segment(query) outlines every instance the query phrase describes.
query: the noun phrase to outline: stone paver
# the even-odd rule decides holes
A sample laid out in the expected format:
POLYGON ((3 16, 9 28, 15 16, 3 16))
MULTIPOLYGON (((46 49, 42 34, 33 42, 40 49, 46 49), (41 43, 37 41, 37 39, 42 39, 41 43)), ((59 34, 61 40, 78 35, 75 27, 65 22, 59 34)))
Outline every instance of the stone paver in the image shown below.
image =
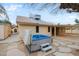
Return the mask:
POLYGON ((18 39, 18 35, 14 34, 16 35, 13 35, 10 37, 2 41, 0 41, 0 55, 7 56, 27 56, 28 54, 27 48, 25 46, 23 42, 19 37, 18 39))
POLYGON ((8 44, 7 43, 17 42, 21 40, 20 38, 19 40, 18 34, 14 34, 16 35, 10 35, 12 36, 7 38, 7 39, 0 41, 0 43, 4 44, 2 43, 4 43, 8 44))
MULTIPOLYGON (((65 38, 65 40, 60 38, 54 39, 53 44, 52 42, 53 46, 53 49, 52 50, 48 52, 44 52, 40 51, 34 52, 31 54, 29 55, 34 56, 70 56, 79 55, 79 42, 77 40, 79 39, 75 40, 72 38, 74 40, 68 39, 70 37, 66 37, 68 38, 65 38), (74 50, 74 51, 73 52, 73 50, 74 50)), ((15 33, 14 35, 13 35, 5 40, 1 41, 0 42, 0 55, 3 56, 28 56, 29 54, 29 53, 22 40, 19 38, 18 37, 15 33)), ((75 38, 76 38, 76 37, 75 36, 75 38)))
POLYGON ((64 46, 65 44, 66 46, 65 42, 58 40, 57 43, 64 46))
POLYGON ((71 53, 66 53, 58 52, 54 52, 56 53, 52 53, 56 56, 75 56, 71 53))
POLYGON ((7 56, 25 56, 25 53, 17 49, 11 49, 13 50, 8 50, 7 52, 7 56))
POLYGON ((72 53, 76 56, 79 56, 79 49, 73 49, 72 53))
POLYGON ((64 52, 65 53, 72 52, 72 49, 68 47, 58 47, 58 52, 64 52))
MULTIPOLYGON (((59 49, 61 50, 58 51, 57 49, 57 52, 55 53, 55 56, 56 54, 60 54, 61 53, 61 56, 63 56, 63 52, 68 53, 70 52, 72 54, 76 56, 79 56, 79 36, 74 36, 74 37, 72 36, 63 37, 63 38, 61 37, 56 38, 58 41, 61 41, 62 40, 66 45, 63 45, 63 47, 65 47, 63 50, 62 45, 58 46, 57 48, 60 47, 59 49), (59 39, 59 40, 58 39, 59 39), (71 52, 70 51, 71 51, 71 52)), ((55 43, 57 43, 56 41, 55 43)), ((68 55, 67 56, 68 56, 68 55)))
POLYGON ((7 52, 7 48, 8 44, 0 44, 0 56, 5 56, 7 52))
POLYGON ((53 45, 58 46, 65 46, 67 44, 65 42, 57 39, 58 40, 54 40, 53 43, 53 45))
POLYGON ((59 46, 61 45, 56 42, 54 42, 53 45, 58 47, 59 46))
POLYGON ((79 46, 75 45, 66 45, 69 47, 75 49, 79 49, 79 46))

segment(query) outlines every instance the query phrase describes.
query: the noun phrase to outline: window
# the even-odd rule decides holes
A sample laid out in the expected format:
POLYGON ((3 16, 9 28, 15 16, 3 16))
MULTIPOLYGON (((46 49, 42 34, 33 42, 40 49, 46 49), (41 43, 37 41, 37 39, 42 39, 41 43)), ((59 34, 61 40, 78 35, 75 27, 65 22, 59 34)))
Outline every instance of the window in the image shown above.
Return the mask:
POLYGON ((48 32, 50 32, 50 27, 48 27, 48 32))
POLYGON ((36 26, 36 33, 39 33, 39 26, 36 26))

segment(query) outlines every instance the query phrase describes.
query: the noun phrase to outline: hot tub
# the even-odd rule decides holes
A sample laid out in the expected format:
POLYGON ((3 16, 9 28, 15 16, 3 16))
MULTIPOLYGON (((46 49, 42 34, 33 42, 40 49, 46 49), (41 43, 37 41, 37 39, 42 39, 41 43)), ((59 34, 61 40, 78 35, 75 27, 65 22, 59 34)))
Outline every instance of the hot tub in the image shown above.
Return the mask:
POLYGON ((36 51, 42 49, 39 47, 43 44, 47 43, 51 44, 52 39, 51 36, 49 36, 45 34, 33 34, 32 37, 31 50, 32 51, 36 51))

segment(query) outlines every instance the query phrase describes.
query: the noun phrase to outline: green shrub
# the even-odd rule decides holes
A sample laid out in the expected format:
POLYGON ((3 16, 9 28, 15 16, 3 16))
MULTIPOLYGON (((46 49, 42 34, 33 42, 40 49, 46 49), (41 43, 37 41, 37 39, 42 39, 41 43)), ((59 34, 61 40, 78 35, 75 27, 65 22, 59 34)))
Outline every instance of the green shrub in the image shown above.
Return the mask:
POLYGON ((75 19, 75 23, 78 24, 79 24, 79 20, 77 19, 75 19))
POLYGON ((0 20, 0 24, 10 24, 12 23, 8 20, 0 20))

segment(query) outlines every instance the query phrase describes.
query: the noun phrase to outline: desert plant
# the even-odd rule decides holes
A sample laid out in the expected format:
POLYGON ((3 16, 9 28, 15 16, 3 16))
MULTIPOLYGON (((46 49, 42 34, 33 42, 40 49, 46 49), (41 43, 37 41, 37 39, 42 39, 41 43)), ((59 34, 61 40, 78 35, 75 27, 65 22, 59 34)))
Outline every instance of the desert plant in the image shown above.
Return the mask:
POLYGON ((79 20, 77 19, 75 19, 75 23, 78 24, 79 24, 79 20))
MULTIPOLYGON (((7 20, 9 20, 9 18, 7 12, 4 7, 0 4, 0 14, 4 14, 5 15, 7 20)), ((1 16, 0 15, 0 17, 1 17, 1 16)))
POLYGON ((12 23, 8 20, 0 20, 0 24, 10 24, 12 23))

